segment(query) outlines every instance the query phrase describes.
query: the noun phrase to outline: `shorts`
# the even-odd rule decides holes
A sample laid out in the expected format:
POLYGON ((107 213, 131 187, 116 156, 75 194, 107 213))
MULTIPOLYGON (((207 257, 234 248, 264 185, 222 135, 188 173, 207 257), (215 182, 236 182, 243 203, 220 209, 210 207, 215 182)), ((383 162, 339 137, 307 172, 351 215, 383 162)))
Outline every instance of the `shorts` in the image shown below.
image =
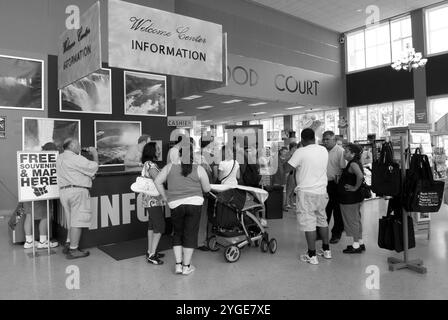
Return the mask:
POLYGON ((92 215, 90 195, 88 190, 84 188, 69 188, 60 190, 60 200, 61 204, 64 209, 65 216, 67 221, 68 228, 72 227, 79 228, 89 228, 91 225, 92 215))
MULTIPOLYGON (((34 220, 39 220, 46 219, 47 217, 47 200, 44 200, 40 201, 35 201, 34 204, 34 220)), ((32 215, 32 206, 31 202, 25 202, 24 204, 23 202, 23 207, 27 215, 32 215)), ((53 209, 52 202, 54 200, 49 200, 50 207, 49 211, 50 217, 51 217, 53 209)))
POLYGON ((306 192, 301 191, 297 191, 296 203, 296 207, 297 217, 300 227, 302 231, 309 232, 316 231, 316 227, 328 227, 327 217, 325 209, 327 204, 329 200, 327 193, 323 194, 317 194, 306 192))
POLYGON ((155 233, 159 233, 163 234, 165 231, 165 216, 164 207, 160 206, 156 206, 152 207, 145 208, 146 212, 147 211, 149 219, 148 220, 148 230, 152 230, 155 233))

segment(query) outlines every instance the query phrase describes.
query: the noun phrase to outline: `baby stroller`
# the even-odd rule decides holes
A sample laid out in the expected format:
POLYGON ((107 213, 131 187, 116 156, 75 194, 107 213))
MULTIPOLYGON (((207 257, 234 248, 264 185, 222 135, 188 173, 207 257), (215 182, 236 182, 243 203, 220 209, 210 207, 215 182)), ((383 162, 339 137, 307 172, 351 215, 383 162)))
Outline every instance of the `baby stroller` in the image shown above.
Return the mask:
POLYGON ((209 221, 212 225, 212 236, 208 237, 207 244, 208 248, 212 251, 218 251, 222 246, 224 249, 224 256, 227 262, 236 262, 240 257, 241 249, 246 246, 260 246, 262 252, 266 252, 275 253, 277 249, 277 242, 275 238, 270 239, 268 234, 260 222, 259 218, 259 214, 265 211, 264 202, 269 195, 266 191, 261 189, 237 185, 233 186, 229 185, 212 185, 212 190, 209 194, 208 199, 208 217, 209 221))

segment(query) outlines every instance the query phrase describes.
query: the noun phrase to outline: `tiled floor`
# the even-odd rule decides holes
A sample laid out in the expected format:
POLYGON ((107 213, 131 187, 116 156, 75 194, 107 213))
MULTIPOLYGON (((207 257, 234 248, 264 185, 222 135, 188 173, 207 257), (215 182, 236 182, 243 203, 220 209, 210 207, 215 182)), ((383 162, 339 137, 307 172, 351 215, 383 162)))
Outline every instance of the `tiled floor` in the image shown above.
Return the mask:
POLYGON ((304 234, 298 231, 295 216, 291 211, 280 220, 269 220, 269 233, 278 240, 278 250, 276 254, 263 253, 257 248, 247 248, 243 250, 240 260, 232 264, 225 262, 221 251, 214 253, 197 251, 194 255, 194 263, 197 269, 191 276, 177 276, 173 274, 173 257, 169 250, 163 266, 148 265, 142 257, 120 261, 116 261, 95 247, 88 258, 71 261, 65 259, 59 247, 56 255, 29 258, 20 245, 11 245, 8 240, 6 219, 0 220, 0 299, 215 299, 360 299, 448 299, 448 207, 444 206, 439 213, 432 216, 431 240, 426 240, 426 234, 417 234, 417 248, 410 250, 410 258, 421 258, 428 269, 427 274, 419 274, 409 270, 388 271, 387 256, 403 257, 399 254, 379 249, 376 243, 377 239, 378 218, 385 212, 385 204, 381 201, 368 201, 364 208, 365 239, 367 250, 363 255, 345 255, 341 252, 347 243, 343 241, 332 247, 333 260, 320 259, 320 265, 314 266, 298 261, 298 255, 307 249, 304 234), (366 284, 366 268, 371 265, 377 265, 380 271, 380 289, 367 289, 366 284), (66 267, 76 265, 80 271, 80 289, 70 290, 66 286, 67 278, 66 267))

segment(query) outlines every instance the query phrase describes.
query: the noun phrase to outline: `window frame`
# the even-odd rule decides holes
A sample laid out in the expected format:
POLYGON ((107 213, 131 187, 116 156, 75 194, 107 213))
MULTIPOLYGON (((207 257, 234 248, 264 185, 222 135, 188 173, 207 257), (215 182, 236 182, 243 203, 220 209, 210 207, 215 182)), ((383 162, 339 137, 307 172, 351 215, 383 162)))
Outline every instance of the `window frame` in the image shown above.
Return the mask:
MULTIPOLYGON (((448 7, 448 2, 445 2, 441 4, 440 3, 429 6, 425 8, 424 9, 423 19, 424 31, 424 53, 426 57, 432 57, 445 54, 448 53, 448 48, 445 50, 439 52, 433 53, 429 53, 429 44, 430 40, 429 33, 429 20, 428 18, 429 12, 436 10, 434 9, 439 9, 444 7, 448 7)), ((448 31, 448 26, 447 29, 448 31)))

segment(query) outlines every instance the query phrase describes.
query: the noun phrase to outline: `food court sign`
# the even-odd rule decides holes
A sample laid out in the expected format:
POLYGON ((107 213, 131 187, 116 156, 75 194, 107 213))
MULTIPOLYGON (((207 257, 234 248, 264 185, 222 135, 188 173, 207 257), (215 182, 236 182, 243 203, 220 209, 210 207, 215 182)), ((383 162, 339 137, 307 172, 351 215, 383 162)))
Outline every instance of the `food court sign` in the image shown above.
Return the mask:
POLYGON ((18 180, 18 194, 19 202, 35 201, 59 198, 59 192, 57 180, 56 159, 57 161, 58 151, 32 152, 27 152, 17 151, 17 158, 18 180))
POLYGON ((222 26, 217 24, 164 11, 116 0, 110 0, 108 13, 109 31, 109 66, 127 69, 135 69, 144 71, 217 81, 222 81, 222 26))

